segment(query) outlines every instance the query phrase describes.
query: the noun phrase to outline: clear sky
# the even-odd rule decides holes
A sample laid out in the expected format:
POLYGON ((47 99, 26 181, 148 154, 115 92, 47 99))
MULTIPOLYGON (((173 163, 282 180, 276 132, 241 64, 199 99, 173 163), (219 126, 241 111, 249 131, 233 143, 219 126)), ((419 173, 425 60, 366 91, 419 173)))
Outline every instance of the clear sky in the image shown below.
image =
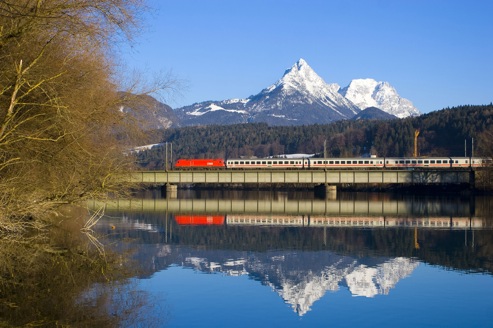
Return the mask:
POLYGON ((159 99, 174 108, 207 100, 223 100, 233 98, 244 98, 255 94, 279 80, 286 70, 302 57, 328 83, 337 83, 344 88, 352 79, 367 78, 389 82, 401 96, 410 100, 423 113, 459 105, 481 105, 493 102, 493 0, 223 0, 149 0, 152 10, 145 17, 145 26, 132 48, 122 48, 123 61, 129 70, 135 69, 143 72, 145 76, 151 76, 158 72, 170 72, 185 83, 180 94, 159 99))

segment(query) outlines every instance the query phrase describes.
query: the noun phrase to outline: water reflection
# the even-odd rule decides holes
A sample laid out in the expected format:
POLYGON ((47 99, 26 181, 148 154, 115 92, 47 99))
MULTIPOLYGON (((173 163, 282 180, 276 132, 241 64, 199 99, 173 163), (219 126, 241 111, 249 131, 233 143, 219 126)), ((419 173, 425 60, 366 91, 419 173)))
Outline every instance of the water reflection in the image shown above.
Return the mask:
POLYGON ((182 265, 206 273, 215 272, 233 276, 246 275, 273 289, 298 315, 302 316, 308 312, 314 303, 320 299, 328 292, 336 292, 341 288, 348 288, 353 296, 373 297, 377 295, 387 295, 392 288, 402 279, 410 275, 418 265, 418 261, 401 257, 388 259, 382 258, 376 260, 360 259, 349 256, 343 256, 329 251, 309 252, 287 251, 279 251, 244 253, 238 253, 233 251, 226 253, 206 252, 189 249, 175 249, 177 253, 186 251, 186 256, 177 256, 183 260, 182 265))
POLYGON ((226 276, 246 276, 270 288, 287 303, 298 316, 305 316, 326 294, 347 290, 354 296, 370 298, 391 293, 402 279, 410 277, 421 264, 434 265, 464 272, 481 272, 491 276, 493 272, 493 242, 490 197, 424 197, 383 194, 339 194, 336 200, 322 200, 290 193, 251 194, 241 193, 234 195, 214 194, 208 199, 202 191, 199 196, 187 195, 177 199, 169 199, 153 194, 127 201, 116 201, 107 205, 108 218, 98 226, 100 232, 110 232, 116 246, 130 240, 138 244, 136 259, 145 272, 141 277, 151 277, 156 272, 178 266, 206 273, 219 273, 226 276))
POLYGON ((102 243, 107 243, 102 236, 96 236, 84 222, 89 222, 88 214, 86 209, 70 207, 61 211, 66 215, 57 217, 57 223, 45 231, 33 231, 17 235, 0 235, 0 327, 120 327, 133 322, 145 323, 150 317, 152 322, 164 322, 166 318, 157 318, 143 313, 149 308, 147 294, 139 291, 127 280, 140 272, 138 266, 134 266, 125 252, 120 251, 116 253, 102 247, 102 243), (122 300, 121 295, 127 295, 122 300))

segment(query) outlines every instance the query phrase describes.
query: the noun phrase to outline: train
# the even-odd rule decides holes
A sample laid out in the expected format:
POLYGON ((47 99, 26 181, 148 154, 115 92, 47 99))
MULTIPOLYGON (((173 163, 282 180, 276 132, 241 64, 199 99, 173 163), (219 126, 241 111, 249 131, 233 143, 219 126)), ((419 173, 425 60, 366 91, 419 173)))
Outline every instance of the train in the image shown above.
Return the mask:
POLYGON ((250 159, 223 159, 219 158, 211 159, 178 159, 173 167, 180 169, 203 169, 207 168, 216 169, 305 169, 373 169, 405 169, 434 168, 439 169, 462 168, 475 168, 487 166, 492 164, 492 160, 488 158, 474 157, 425 157, 421 158, 407 157, 390 157, 348 158, 272 158, 250 159))

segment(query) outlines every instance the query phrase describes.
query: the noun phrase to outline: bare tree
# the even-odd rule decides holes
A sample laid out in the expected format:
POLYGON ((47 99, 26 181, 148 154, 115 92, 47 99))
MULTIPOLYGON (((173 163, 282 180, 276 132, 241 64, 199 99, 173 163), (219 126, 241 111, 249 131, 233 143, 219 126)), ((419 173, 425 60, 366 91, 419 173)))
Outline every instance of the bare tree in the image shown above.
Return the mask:
POLYGON ((477 140, 478 146, 476 150, 474 150, 474 155, 477 156, 483 157, 484 161, 484 169, 477 172, 476 179, 476 186, 483 189, 493 190, 493 165, 491 161, 493 157, 493 127, 486 128, 486 130, 479 134, 478 141, 477 140))
POLYGON ((121 190, 119 180, 114 177, 131 167, 131 159, 125 157, 122 145, 117 139, 117 131, 139 131, 135 121, 127 117, 119 110, 130 99, 119 96, 119 87, 113 80, 116 65, 111 54, 112 42, 120 38, 130 39, 135 31, 141 10, 145 9, 142 0, 0 0, 0 231, 22 229, 26 218, 42 218, 46 213, 56 211, 58 204, 76 202, 88 197, 100 196, 110 191, 117 192, 121 190))

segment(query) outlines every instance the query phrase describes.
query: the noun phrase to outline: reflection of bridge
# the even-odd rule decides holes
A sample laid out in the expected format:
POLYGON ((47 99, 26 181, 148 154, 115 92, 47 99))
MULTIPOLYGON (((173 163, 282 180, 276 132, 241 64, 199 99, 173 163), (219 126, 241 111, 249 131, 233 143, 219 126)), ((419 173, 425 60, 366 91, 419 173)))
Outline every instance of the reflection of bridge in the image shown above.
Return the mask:
POLYGON ((347 184, 398 184, 425 185, 448 184, 463 184, 474 185, 474 171, 455 169, 439 170, 435 169, 411 170, 307 170, 284 170, 280 169, 274 170, 259 169, 255 170, 184 170, 162 171, 145 171, 132 173, 129 179, 133 182, 139 183, 169 185, 204 184, 228 184, 235 185, 242 184, 261 185, 270 184, 301 185, 299 184, 333 186, 347 184))
POLYGON ((322 216, 393 217, 427 217, 431 216, 442 217, 470 217, 475 216, 474 207, 470 202, 444 201, 439 199, 427 201, 414 201, 410 199, 389 199, 385 198, 368 200, 349 200, 289 199, 285 198, 275 199, 255 199, 249 200, 237 199, 138 199, 114 200, 106 202, 91 201, 89 206, 93 208, 104 206, 109 210, 149 212, 160 212, 196 214, 263 214, 275 215, 284 214, 322 216))

